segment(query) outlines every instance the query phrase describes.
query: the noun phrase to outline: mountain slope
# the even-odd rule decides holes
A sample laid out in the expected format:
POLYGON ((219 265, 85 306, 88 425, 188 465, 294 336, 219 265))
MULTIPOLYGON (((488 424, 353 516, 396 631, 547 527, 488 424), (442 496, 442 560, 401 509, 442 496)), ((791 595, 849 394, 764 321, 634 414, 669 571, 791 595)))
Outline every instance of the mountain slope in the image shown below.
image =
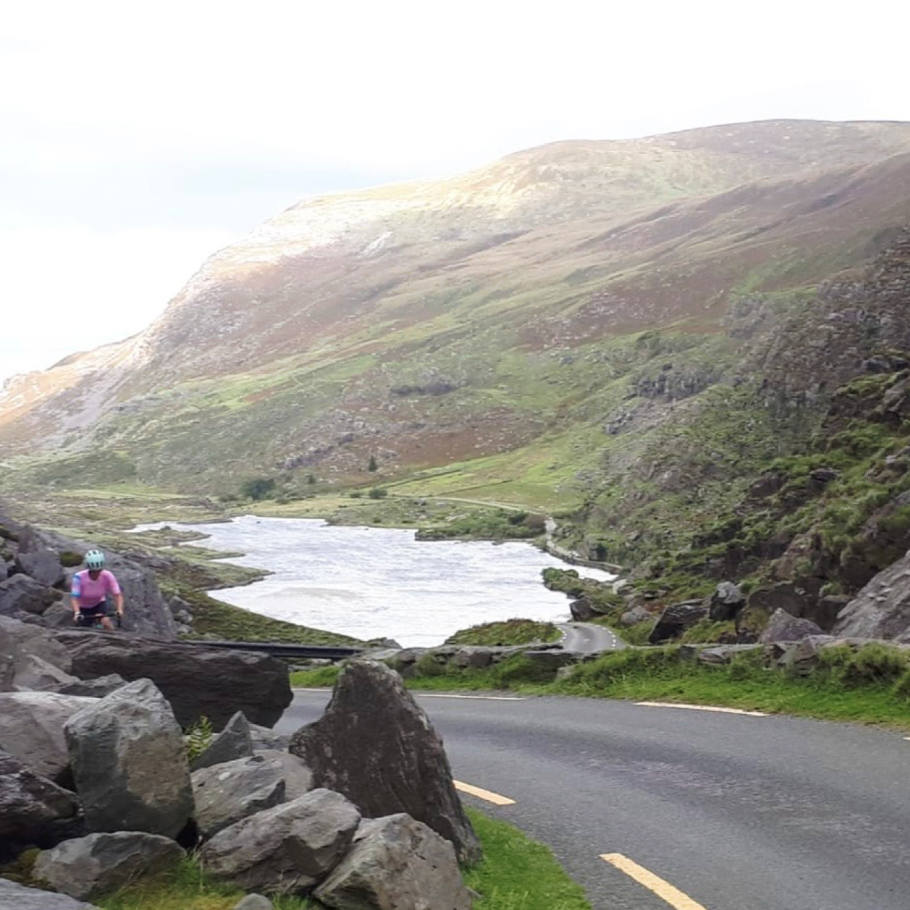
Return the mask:
POLYGON ((472 174, 311 200, 298 204, 206 262, 154 325, 137 337, 10 382, 0 395, 0 450, 8 455, 45 449, 49 458, 33 476, 70 485, 130 479, 178 488, 228 492, 253 473, 281 474, 292 487, 301 471, 342 481, 361 480, 372 453, 388 478, 468 460, 494 481, 522 477, 529 486, 517 497, 547 504, 586 502, 612 476, 603 464, 630 465, 643 451, 628 442, 699 406, 743 357, 742 325, 729 332, 724 320, 764 295, 797 302, 809 287, 840 270, 866 263, 910 218, 910 124, 775 122, 718 127, 626 142, 567 142, 519 153, 472 174), (528 445, 557 467, 547 470, 519 453, 528 445), (634 392, 661 388, 642 407, 634 392), (477 459, 494 459, 487 471, 477 459))

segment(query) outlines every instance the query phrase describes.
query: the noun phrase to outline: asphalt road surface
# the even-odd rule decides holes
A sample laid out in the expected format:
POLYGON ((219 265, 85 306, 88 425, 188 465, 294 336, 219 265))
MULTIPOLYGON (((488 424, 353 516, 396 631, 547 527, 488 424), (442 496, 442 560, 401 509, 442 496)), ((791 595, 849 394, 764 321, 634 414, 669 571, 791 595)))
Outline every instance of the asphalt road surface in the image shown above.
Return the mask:
POLYGON ((620 640, 613 631, 605 627, 590 623, 579 622, 555 623, 562 633, 560 644, 565 650, 575 651, 585 653, 599 652, 607 650, 618 650, 626 645, 620 640))
MULTIPOLYGON (((417 696, 443 737, 456 780, 516 801, 506 806, 463 793, 463 800, 513 824, 551 847, 567 872, 584 886, 595 910, 889 910, 910 910, 910 741, 897 733, 790 718, 643 706, 620 701, 559 698, 417 696)), ((319 717, 329 696, 325 691, 299 691, 276 729, 289 732, 319 717)))

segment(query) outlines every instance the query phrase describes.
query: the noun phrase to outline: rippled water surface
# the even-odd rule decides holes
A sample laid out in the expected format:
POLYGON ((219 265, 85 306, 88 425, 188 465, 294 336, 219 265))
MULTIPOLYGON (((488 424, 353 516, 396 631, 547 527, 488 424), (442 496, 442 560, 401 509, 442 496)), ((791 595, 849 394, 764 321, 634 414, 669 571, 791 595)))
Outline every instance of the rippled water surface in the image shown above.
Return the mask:
MULTIPOLYGON (((320 520, 243 517, 225 523, 177 526, 209 534, 203 545, 246 554, 228 561, 266 569, 274 573, 258 583, 212 592, 219 599, 264 615, 366 639, 389 636, 405 646, 429 646, 439 644, 455 631, 480 623, 517 617, 556 621, 568 618, 569 600, 564 594, 548 591, 541 582, 542 568, 567 565, 525 543, 452 542, 418 542, 411 530, 332 526, 320 520)), ((601 571, 579 568, 580 574, 605 579, 613 577, 601 571)))

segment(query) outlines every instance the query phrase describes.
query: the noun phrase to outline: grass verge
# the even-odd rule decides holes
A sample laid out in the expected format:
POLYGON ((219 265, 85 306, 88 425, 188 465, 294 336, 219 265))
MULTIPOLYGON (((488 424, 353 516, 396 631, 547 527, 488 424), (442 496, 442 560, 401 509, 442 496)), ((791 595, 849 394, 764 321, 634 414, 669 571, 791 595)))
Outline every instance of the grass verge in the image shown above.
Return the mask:
MULTIPOLYGON (((438 691, 477 691, 510 690, 526 694, 616 698, 636 700, 659 700, 723 706, 831 720, 883 725, 910 731, 910 654, 879 643, 870 643, 855 651, 847 645, 823 650, 818 668, 805 677, 786 669, 765 666, 760 650, 738 655, 729 665, 707 666, 683 657, 679 646, 632 649, 607 653, 593 661, 576 666, 567 677, 556 680, 554 669, 517 655, 483 670, 456 668, 423 659, 405 671, 408 689, 438 691)), ((336 666, 292 673, 292 686, 331 686, 339 671, 336 666)))
POLYGON ((457 632, 446 640, 445 644, 450 644, 477 646, 503 646, 522 645, 534 643, 551 643, 559 640, 560 632, 553 623, 535 621, 524 619, 513 619, 505 621, 480 624, 457 632))

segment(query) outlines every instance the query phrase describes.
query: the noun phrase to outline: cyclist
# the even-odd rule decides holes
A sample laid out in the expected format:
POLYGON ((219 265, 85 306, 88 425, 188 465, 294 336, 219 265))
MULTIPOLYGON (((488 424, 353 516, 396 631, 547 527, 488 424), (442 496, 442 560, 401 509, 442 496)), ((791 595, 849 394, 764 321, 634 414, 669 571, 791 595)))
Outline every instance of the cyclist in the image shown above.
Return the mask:
POLYGON ((87 568, 74 574, 72 579, 71 594, 71 601, 75 623, 86 626, 94 626, 98 620, 105 629, 112 630, 113 626, 107 615, 107 594, 114 596, 118 621, 123 617, 123 597, 118 581, 112 572, 103 568, 105 561, 104 553, 96 549, 92 549, 84 556, 87 568))

